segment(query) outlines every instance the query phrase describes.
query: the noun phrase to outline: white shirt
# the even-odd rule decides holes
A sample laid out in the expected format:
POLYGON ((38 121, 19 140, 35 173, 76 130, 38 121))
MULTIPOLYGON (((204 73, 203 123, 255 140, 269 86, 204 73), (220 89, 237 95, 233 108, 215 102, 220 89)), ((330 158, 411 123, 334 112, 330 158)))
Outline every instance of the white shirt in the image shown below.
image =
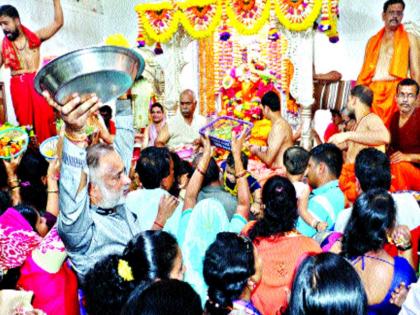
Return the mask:
POLYGON ((170 138, 167 145, 171 148, 182 145, 191 144, 200 137, 199 130, 206 125, 206 117, 196 114, 194 116, 191 125, 187 124, 183 116, 178 112, 176 115, 168 120, 168 129, 170 138))
MULTIPOLYGON (((411 194, 407 193, 395 193, 397 194, 392 194, 392 196, 396 205, 396 220, 399 225, 406 225, 411 231, 420 225, 420 209, 415 199, 411 194)), ((351 215, 352 208, 347 208, 340 212, 337 218, 334 229, 335 231, 343 233, 349 219, 351 215)))

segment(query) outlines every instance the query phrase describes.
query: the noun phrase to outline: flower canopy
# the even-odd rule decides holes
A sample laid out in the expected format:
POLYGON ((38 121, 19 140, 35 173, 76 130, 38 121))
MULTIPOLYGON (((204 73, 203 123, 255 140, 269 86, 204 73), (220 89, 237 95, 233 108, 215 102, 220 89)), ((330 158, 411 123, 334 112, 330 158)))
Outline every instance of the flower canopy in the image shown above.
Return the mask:
POLYGON ((326 32, 330 37, 334 37, 334 41, 338 40, 336 29, 338 13, 338 0, 197 0, 171 1, 167 0, 153 3, 144 3, 137 5, 135 9, 138 15, 139 27, 139 38, 145 38, 147 43, 157 42, 164 43, 170 40, 181 24, 192 39, 200 39, 210 37, 219 26, 226 28, 228 24, 240 34, 245 35, 256 35, 266 23, 270 23, 270 14, 274 13, 280 23, 286 28, 293 31, 303 31, 311 28, 317 18, 321 16, 320 30, 326 32))

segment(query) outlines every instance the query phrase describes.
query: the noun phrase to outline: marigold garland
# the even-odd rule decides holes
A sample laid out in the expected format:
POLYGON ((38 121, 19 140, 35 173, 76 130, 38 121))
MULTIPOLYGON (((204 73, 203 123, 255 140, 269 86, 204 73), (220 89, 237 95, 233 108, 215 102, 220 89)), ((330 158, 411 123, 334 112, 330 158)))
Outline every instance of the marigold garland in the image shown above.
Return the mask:
MULTIPOLYGON (((221 23, 223 10, 228 17, 228 24, 234 28, 239 34, 250 35, 257 34, 270 18, 270 11, 274 10, 278 19, 283 26, 292 31, 302 31, 311 28, 320 13, 323 0, 247 0, 201 0, 165 1, 158 3, 144 3, 137 5, 135 9, 139 16, 139 35, 141 26, 144 30, 143 35, 139 36, 141 43, 144 36, 148 45, 152 42, 164 43, 171 39, 178 28, 180 22, 192 38, 199 39, 211 36, 216 29, 221 23), (274 9, 270 9, 273 4, 274 9)), ((336 40, 337 34, 338 0, 324 0, 328 5, 328 23, 331 28, 327 33, 332 41, 336 40)), ((227 38, 228 33, 222 35, 227 38)), ((326 12, 324 4, 324 17, 326 12)))
POLYGON ((215 54, 214 51, 214 41, 213 37, 207 37, 207 38, 199 40, 199 52, 200 50, 199 59, 199 88, 200 110, 200 114, 213 115, 216 111, 215 104, 216 106, 215 92, 211 87, 216 86, 215 75, 216 75, 214 67, 215 54))
POLYGON ((191 37, 195 39, 210 37, 220 23, 222 14, 222 0, 204 1, 191 1, 179 3, 179 8, 183 11, 180 11, 180 22, 191 37))
POLYGON ((322 0, 299 0, 296 2, 289 0, 276 0, 275 3, 275 10, 277 17, 282 24, 288 29, 294 31, 302 31, 307 29, 311 27, 317 18, 319 16, 322 4, 322 0))
POLYGON ((226 4, 226 13, 229 19, 229 24, 237 30, 239 34, 248 35, 253 35, 257 34, 269 19, 270 15, 271 0, 251 0, 247 1, 243 0, 229 0, 226 4))
POLYGON ((165 1, 160 3, 150 3, 140 4, 135 7, 135 9, 139 15, 141 23, 144 29, 147 34, 152 40, 157 42, 164 43, 170 40, 177 30, 180 18, 179 11, 175 8, 173 3, 165 1))

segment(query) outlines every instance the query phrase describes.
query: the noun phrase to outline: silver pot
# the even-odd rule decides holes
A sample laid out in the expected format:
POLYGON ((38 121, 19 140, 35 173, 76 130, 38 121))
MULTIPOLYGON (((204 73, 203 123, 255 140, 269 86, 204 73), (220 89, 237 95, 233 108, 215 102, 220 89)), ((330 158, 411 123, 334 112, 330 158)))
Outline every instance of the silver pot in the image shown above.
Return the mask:
POLYGON ((116 46, 98 46, 77 50, 66 54, 55 59, 43 67, 38 73, 35 78, 35 88, 40 95, 45 89, 52 95, 58 104, 65 104, 66 102, 73 93, 78 93, 82 98, 87 95, 95 93, 103 103, 107 102, 120 96, 130 88, 135 79, 139 78, 144 69, 145 65, 144 60, 141 55, 130 49, 116 46))

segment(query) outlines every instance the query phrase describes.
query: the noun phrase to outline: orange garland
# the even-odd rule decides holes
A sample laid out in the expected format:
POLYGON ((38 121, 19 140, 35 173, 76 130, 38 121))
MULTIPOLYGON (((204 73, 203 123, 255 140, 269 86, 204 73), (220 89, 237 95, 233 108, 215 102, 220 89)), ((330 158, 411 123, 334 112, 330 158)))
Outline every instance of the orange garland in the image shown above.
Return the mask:
POLYGON ((215 58, 214 53, 214 42, 213 37, 209 37, 204 39, 199 40, 199 89, 200 111, 201 114, 211 115, 216 112, 216 107, 215 109, 216 102, 214 90, 210 87, 216 86, 214 66, 214 62, 215 58))

